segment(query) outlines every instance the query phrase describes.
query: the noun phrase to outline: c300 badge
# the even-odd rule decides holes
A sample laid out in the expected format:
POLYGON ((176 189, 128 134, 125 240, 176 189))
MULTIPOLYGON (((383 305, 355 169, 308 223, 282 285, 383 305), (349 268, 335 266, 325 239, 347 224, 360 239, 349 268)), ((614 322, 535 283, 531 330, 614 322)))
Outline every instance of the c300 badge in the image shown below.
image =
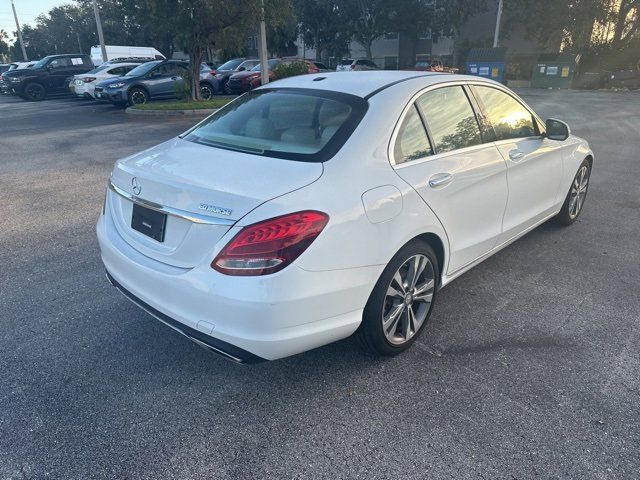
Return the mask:
POLYGON ((230 216, 232 212, 232 210, 227 208, 220 207, 203 203, 200 203, 198 207, 201 211, 202 210, 215 214, 230 216))

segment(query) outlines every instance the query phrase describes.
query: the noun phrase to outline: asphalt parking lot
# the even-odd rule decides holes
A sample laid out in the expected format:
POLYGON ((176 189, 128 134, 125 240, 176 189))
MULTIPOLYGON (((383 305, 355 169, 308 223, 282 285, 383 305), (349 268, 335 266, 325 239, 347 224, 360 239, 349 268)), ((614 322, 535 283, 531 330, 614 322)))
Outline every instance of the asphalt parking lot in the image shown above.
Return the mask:
POLYGON ((35 104, 0 96, 0 479, 71 479, 430 478, 567 478, 640 479, 640 269, 640 92, 580 92, 529 90, 522 94, 542 116, 568 120, 575 133, 589 139, 596 156, 589 195, 580 221, 567 229, 545 224, 443 289, 428 328, 411 350, 393 359, 376 359, 364 353, 348 340, 280 361, 250 366, 238 366, 211 354, 156 321, 117 293, 105 280, 93 227, 100 211, 108 175, 115 160, 175 136, 197 121, 198 117, 142 117, 125 114, 123 110, 82 100, 59 98, 35 104))

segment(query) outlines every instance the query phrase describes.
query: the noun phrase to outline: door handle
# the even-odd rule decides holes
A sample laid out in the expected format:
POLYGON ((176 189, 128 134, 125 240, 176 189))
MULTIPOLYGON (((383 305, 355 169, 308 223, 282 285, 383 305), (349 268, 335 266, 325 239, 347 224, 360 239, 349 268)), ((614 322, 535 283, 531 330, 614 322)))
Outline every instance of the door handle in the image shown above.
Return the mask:
POLYGON ((453 180, 453 175, 449 173, 440 173, 434 175, 430 178, 428 182, 430 187, 434 188, 447 185, 453 180))
POLYGON ((512 161, 516 162, 519 161, 524 158, 525 154, 524 152, 517 150, 513 150, 509 152, 509 157, 512 161))

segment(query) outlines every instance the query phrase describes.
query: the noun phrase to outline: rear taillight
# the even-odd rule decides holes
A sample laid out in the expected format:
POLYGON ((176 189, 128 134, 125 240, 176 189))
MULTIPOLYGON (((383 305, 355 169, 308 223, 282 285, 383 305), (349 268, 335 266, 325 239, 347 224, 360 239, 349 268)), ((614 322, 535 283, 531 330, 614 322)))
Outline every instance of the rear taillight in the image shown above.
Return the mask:
POLYGON ((211 75, 216 75, 217 73, 218 72, 214 69, 213 68, 210 72, 211 75))
POLYGON ((241 276, 253 276, 270 274, 281 270, 290 264, 304 252, 323 230, 329 219, 327 214, 316 211, 302 211, 274 218, 245 227, 229 242, 212 262, 211 267, 223 274, 241 276))
POLYGON ((351 64, 353 65, 350 65, 350 69, 353 70, 355 70, 355 64, 351 64))
POLYGON ((84 79, 83 77, 83 82, 86 83, 90 83, 96 80, 96 77, 85 77, 84 79))

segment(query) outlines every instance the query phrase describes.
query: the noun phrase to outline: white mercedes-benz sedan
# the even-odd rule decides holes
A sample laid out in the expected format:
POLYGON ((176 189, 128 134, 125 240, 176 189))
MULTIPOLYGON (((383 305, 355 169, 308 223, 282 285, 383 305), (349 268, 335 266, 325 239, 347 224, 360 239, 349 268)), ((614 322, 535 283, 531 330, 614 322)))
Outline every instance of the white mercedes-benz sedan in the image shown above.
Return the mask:
POLYGON ((283 79, 243 95, 180 136, 115 163, 97 232, 108 279, 127 297, 155 317, 199 344, 238 362, 279 359, 356 334, 365 346, 380 355, 394 355, 408 348, 426 326, 439 289, 475 265, 550 218, 568 226, 577 219, 584 205, 594 156, 586 141, 570 134, 567 124, 553 118, 543 122, 521 98, 500 84, 480 78, 448 74, 389 71, 315 74, 283 79))

